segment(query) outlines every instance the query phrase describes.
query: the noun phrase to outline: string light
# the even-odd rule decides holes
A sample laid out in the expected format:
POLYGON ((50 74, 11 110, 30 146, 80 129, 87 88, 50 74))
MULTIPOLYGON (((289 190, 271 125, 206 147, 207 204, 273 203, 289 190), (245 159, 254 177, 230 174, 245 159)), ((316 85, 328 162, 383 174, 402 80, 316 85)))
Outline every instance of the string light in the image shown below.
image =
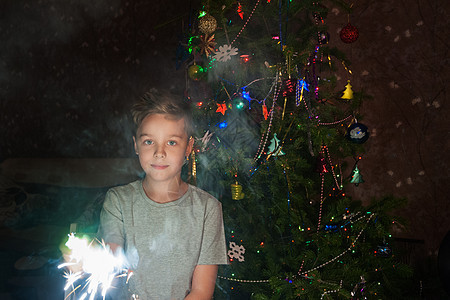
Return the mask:
POLYGON ((306 271, 299 273, 298 275, 305 277, 307 277, 307 274, 311 272, 321 268, 333 262, 344 255, 348 252, 351 251, 367 226, 367 225, 374 215, 375 214, 371 214, 367 220, 366 222, 366 226, 363 228, 361 230, 358 234, 355 239, 349 247, 340 254, 330 260, 315 267, 306 271))
POLYGON ((281 89, 277 89, 278 86, 275 86, 274 97, 273 101, 272 106, 269 113, 270 116, 269 123, 266 133, 265 138, 262 134, 261 139, 258 148, 258 149, 253 159, 254 159, 255 163, 261 156, 262 152, 266 146, 270 131, 271 130, 274 113, 274 109, 279 93, 281 89), (263 141, 264 138, 264 143, 263 141))
POLYGON ((342 281, 341 279, 339 286, 340 287, 334 290, 329 291, 325 291, 321 296, 321 299, 323 299, 325 295, 333 293, 335 293, 339 292, 339 291, 342 287, 342 281))
POLYGON ((230 46, 233 45, 233 44, 237 39, 246 27, 252 16, 254 12, 259 4, 260 0, 257 0, 257 1, 253 9, 243 26, 237 35, 234 39, 230 44, 230 46))
POLYGON ((218 275, 217 277, 221 279, 227 280, 230 281, 245 283, 269 283, 269 280, 249 280, 239 279, 227 277, 222 276, 218 275))
POLYGON ((321 185, 320 200, 319 215, 318 219, 317 232, 319 232, 320 228, 322 215, 323 199, 323 193, 324 179, 324 175, 322 172, 321 177, 321 185))
POLYGON ((335 181, 336 185, 337 186, 339 190, 341 190, 340 186, 338 182, 334 171, 334 167, 332 163, 330 153, 329 155, 328 147, 326 146, 324 146, 324 148, 326 151, 329 163, 330 163, 332 174, 335 181))
POLYGON ((319 122, 318 124, 320 125, 324 125, 326 126, 331 125, 335 125, 343 122, 352 117, 354 116, 352 115, 350 115, 345 118, 334 122, 326 123, 319 122))

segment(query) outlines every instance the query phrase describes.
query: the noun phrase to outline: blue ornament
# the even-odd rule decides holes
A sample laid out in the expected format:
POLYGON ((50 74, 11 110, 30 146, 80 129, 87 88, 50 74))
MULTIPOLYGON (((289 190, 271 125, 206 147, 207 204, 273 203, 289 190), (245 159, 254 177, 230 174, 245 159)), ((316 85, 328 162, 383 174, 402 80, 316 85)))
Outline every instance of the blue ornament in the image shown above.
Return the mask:
POLYGON ((360 144, 366 142, 369 137, 368 127, 363 124, 359 123, 355 123, 351 125, 350 125, 347 130, 347 138, 352 142, 360 144))

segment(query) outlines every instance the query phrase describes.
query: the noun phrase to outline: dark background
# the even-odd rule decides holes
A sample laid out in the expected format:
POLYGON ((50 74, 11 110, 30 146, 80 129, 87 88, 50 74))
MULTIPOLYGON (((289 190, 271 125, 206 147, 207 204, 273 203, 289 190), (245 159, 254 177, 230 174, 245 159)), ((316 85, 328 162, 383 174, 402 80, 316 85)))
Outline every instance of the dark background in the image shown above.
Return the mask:
MULTIPOLYGON (((185 64, 176 69, 176 48, 184 33, 189 27, 190 18, 195 17, 199 7, 197 1, 89 0, 2 0, 0 4, 0 159, 3 174, 10 173, 10 161, 32 162, 41 159, 97 159, 133 158, 131 127, 127 113, 131 104, 149 88, 170 89, 178 93, 200 98, 204 97, 201 86, 187 82, 185 64)), ((428 1, 424 0, 374 1, 355 1, 351 15, 329 3, 330 12, 325 21, 329 26, 330 44, 341 49, 351 61, 351 75, 342 67, 338 72, 338 87, 343 88, 349 78, 355 90, 363 90, 373 97, 364 103, 360 112, 364 117, 360 122, 368 126, 371 133, 366 152, 358 165, 365 182, 357 187, 351 185, 347 190, 352 196, 365 202, 390 194, 408 199, 408 206, 397 212, 409 221, 406 227, 397 227, 395 234, 413 241, 419 256, 436 256, 442 239, 450 228, 450 205, 448 193, 449 175, 449 160, 448 83, 450 79, 449 62, 449 2, 445 0, 428 1), (338 32, 349 21, 359 29, 360 37, 355 43, 345 44, 340 41, 338 32)))

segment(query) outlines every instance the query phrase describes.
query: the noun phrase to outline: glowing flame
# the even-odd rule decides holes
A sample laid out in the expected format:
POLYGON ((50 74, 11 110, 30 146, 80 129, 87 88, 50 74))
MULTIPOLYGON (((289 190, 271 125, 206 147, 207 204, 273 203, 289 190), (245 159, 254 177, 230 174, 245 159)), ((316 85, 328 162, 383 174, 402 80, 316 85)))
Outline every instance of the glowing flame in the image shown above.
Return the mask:
POLYGON ((108 245, 103 242, 99 242, 93 245, 93 241, 89 242, 85 239, 78 238, 71 232, 68 240, 65 245, 71 250, 70 259, 68 262, 59 265, 58 268, 68 267, 74 269, 77 267, 81 270, 74 272, 70 271, 65 274, 66 282, 64 289, 65 291, 72 287, 71 294, 83 285, 80 282, 75 288, 75 284, 83 279, 86 279, 82 290, 85 290, 79 299, 86 299, 89 295, 89 299, 94 299, 99 290, 104 299, 107 292, 114 278, 120 276, 127 276, 127 281, 132 273, 127 271, 124 267, 125 261, 123 254, 113 254, 108 245))

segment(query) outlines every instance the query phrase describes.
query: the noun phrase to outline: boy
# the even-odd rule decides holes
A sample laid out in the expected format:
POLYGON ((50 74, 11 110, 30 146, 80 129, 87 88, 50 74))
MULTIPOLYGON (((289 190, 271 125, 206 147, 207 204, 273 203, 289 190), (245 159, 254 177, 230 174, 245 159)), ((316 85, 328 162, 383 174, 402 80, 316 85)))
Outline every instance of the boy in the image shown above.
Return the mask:
POLYGON ((224 233, 221 204, 217 199, 200 189, 183 182, 180 177, 183 164, 193 148, 192 123, 188 105, 177 101, 169 94, 148 93, 132 109, 133 120, 137 128, 133 141, 135 150, 145 174, 144 179, 133 182, 127 185, 113 188, 108 191, 101 214, 99 232, 104 241, 109 244, 113 251, 122 248, 130 263, 133 273, 127 285, 129 299, 132 294, 144 300, 157 299, 212 299, 219 264, 228 264, 224 233))

